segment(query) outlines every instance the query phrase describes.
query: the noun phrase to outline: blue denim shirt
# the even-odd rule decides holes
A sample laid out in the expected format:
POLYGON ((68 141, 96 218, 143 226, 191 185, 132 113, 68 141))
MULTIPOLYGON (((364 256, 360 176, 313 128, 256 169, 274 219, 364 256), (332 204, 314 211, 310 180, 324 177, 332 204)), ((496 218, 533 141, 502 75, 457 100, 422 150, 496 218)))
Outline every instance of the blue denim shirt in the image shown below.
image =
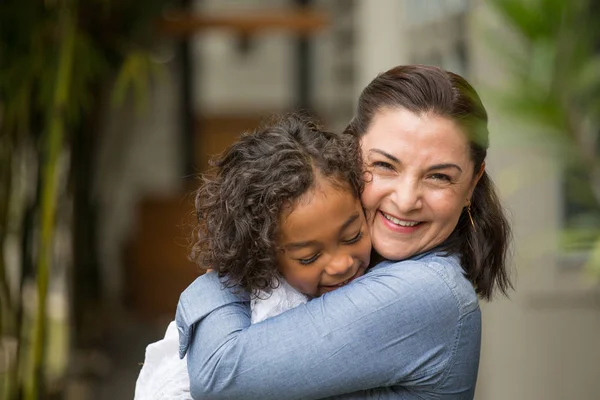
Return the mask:
POLYGON ((214 272, 200 277, 182 293, 177 309, 176 320, 180 336, 180 357, 187 353, 192 397, 199 399, 315 399, 329 397, 339 399, 473 399, 480 353, 481 319, 477 296, 472 286, 464 276, 457 257, 428 253, 408 260, 397 262, 382 262, 348 285, 260 323, 251 325, 248 296, 223 288, 214 272))

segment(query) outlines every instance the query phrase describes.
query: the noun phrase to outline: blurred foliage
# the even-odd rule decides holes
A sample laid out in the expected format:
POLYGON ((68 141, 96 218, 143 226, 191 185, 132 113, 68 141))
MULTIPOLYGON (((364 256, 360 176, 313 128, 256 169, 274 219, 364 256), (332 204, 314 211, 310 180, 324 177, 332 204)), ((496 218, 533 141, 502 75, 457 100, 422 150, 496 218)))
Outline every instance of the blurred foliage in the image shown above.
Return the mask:
POLYGON ((492 41, 510 75, 512 86, 501 89, 500 98, 503 106, 510 114, 523 119, 535 126, 534 139, 551 146, 562 161, 565 194, 564 227, 561 246, 568 251, 584 251, 590 254, 587 263, 588 270, 600 276, 600 6, 595 0, 488 0, 509 30, 508 35, 516 35, 516 41, 506 39, 506 32, 492 41))
POLYGON ((67 197, 60 193, 65 186, 60 183, 61 174, 70 176, 68 163, 60 163, 66 154, 80 150, 71 146, 74 136, 88 125, 86 121, 103 106, 104 91, 114 83, 113 97, 122 102, 131 88, 140 102, 146 97, 149 82, 159 69, 149 53, 156 41, 155 20, 167 4, 167 0, 149 0, 142 2, 131 0, 0 0, 0 177, 0 347, 0 353, 4 354, 4 345, 12 340, 18 343, 16 360, 5 365, 5 357, 0 357, 0 395, 4 398, 21 398, 36 399, 45 396, 44 378, 47 374, 45 360, 47 336, 46 298, 53 271, 52 264, 55 259, 57 216, 67 197), (31 252, 24 248, 19 288, 9 285, 4 242, 10 234, 32 239, 31 252), (27 331, 21 293, 28 269, 25 264, 28 257, 32 257, 33 275, 37 285, 36 310, 32 331, 27 331), (32 164, 37 171, 30 181, 17 182, 19 165, 32 164), (15 198, 16 190, 34 195, 15 198), (24 199, 28 204, 18 204, 19 213, 10 208, 24 199), (33 338, 26 350, 24 337, 33 338), (22 157, 27 154, 34 154, 33 162, 22 157))

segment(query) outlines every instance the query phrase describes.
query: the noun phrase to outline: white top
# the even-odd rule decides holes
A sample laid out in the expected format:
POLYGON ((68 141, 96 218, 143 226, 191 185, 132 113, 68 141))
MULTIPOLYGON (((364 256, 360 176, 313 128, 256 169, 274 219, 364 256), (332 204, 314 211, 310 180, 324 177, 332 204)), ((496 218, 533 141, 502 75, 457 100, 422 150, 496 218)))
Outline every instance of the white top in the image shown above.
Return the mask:
MULTIPOLYGON (((173 320, 168 326, 164 338, 147 346, 145 354, 145 359, 136 383, 134 400, 191 400, 189 379, 187 367, 187 356, 182 359, 179 358, 179 335, 176 325, 173 320)), ((307 302, 307 297, 296 290, 281 278, 279 286, 273 290, 270 296, 264 293, 257 299, 251 300, 251 308, 252 312, 251 323, 257 323, 277 315, 285 311, 307 302)))

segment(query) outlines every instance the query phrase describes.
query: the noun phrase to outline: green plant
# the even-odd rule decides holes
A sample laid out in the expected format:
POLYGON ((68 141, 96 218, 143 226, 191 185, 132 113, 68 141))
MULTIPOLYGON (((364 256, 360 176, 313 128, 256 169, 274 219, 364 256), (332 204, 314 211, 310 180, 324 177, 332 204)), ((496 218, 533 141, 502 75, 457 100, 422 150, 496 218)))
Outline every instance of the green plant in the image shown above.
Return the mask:
MULTIPOLYGON (((70 177, 70 187, 73 192, 90 180, 89 156, 79 153, 90 146, 71 146, 94 138, 86 129, 98 114, 98 109, 104 106, 105 88, 116 82, 115 92, 121 101, 131 87, 141 102, 145 96, 149 81, 158 71, 157 65, 151 61, 150 50, 155 39, 154 22, 167 1, 153 0, 143 2, 103 0, 6 0, 0 2, 0 169, 2 178, 0 193, 0 339, 13 338, 19 342, 17 362, 10 365, 8 371, 0 371, 0 389, 7 398, 37 399, 44 396, 45 359, 47 331, 47 295, 55 249, 56 218, 66 196, 61 193, 60 174, 66 172, 70 177), (36 155, 37 177, 33 182, 16 182, 29 188, 34 194, 28 203, 19 205, 21 211, 11 214, 11 195, 15 187, 16 167, 24 148, 36 155), (6 258, 2 251, 4 242, 14 226, 13 233, 23 236, 23 264, 20 268, 20 286, 15 290, 7 281, 6 258), (37 303, 32 333, 25 324, 21 292, 26 278, 35 279, 37 287, 37 303), (69 151, 77 164, 66 169, 60 161, 69 151), (31 346, 26 346, 23 337, 32 337, 31 346), (79 169, 89 172, 87 176, 72 172, 79 169), (29 259, 35 267, 33 272, 28 267, 29 259), (31 360, 32 368, 27 367, 27 359, 31 360)), ((83 279, 75 279, 76 284, 84 284, 87 276, 83 260, 86 255, 78 253, 74 260, 76 274, 83 274, 83 279)), ((89 207, 89 197, 82 196, 78 204, 89 207)))
POLYGON ((501 42, 495 39, 492 43, 509 75, 512 85, 504 88, 498 94, 505 111, 532 124, 535 139, 552 145, 553 149, 561 159, 564 176, 567 207, 561 245, 566 250, 584 250, 590 254, 587 264, 587 269, 600 276, 600 24, 600 7, 591 0, 488 0, 494 10, 517 40, 501 42))

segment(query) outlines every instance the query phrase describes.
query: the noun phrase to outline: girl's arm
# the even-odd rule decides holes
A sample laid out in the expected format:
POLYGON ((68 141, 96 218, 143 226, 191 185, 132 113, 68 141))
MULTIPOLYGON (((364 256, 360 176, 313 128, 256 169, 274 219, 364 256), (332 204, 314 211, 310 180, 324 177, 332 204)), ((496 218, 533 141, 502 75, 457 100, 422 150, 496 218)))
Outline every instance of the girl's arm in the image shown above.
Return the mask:
MULTIPOLYGON (((405 261, 376 268, 351 284, 263 322, 251 326, 247 297, 224 290, 214 273, 200 277, 182 294, 177 313, 182 356, 187 351, 192 396, 201 399, 313 399, 387 386, 371 392, 376 396, 402 398, 389 387, 400 385, 409 390, 436 390, 443 382, 452 366, 465 308, 455 293, 456 288, 425 262, 405 261)), ((478 358, 479 342, 473 339, 473 356, 478 358)))

